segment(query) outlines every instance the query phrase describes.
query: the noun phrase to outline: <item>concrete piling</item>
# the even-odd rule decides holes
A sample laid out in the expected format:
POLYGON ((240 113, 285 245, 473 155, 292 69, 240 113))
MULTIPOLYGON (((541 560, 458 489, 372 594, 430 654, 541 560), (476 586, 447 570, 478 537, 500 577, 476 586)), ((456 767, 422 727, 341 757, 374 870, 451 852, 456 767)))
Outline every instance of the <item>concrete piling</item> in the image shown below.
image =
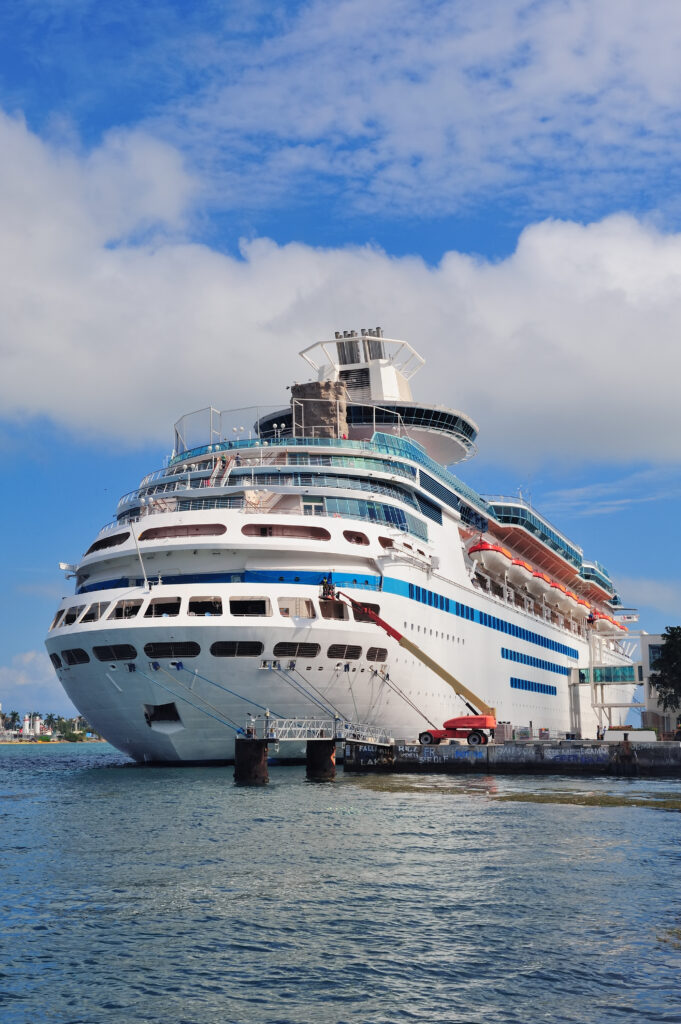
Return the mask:
POLYGON ((306 775, 309 780, 318 781, 334 780, 336 773, 336 739, 316 739, 307 741, 306 748, 306 775))
POLYGON ((235 756, 234 779, 235 783, 246 785, 265 785, 269 782, 268 765, 268 740, 251 737, 237 737, 235 743, 235 756))

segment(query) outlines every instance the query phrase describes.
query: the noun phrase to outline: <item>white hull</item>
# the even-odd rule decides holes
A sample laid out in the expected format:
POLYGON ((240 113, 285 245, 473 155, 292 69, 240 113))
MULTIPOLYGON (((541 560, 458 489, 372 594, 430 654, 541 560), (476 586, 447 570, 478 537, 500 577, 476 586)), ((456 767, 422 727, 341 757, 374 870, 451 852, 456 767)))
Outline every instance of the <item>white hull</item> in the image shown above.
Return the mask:
MULTIPOLYGON (((249 714, 260 715, 266 707, 279 717, 323 716, 320 704, 338 711, 347 721, 376 724, 397 738, 414 739, 430 719, 435 725, 466 710, 454 691, 371 623, 316 621, 300 623, 270 617, 254 620, 192 620, 179 618, 76 626, 47 641, 49 652, 76 645, 89 652, 97 645, 131 643, 139 655, 131 672, 126 662, 96 662, 60 669, 62 685, 77 708, 103 737, 138 761, 183 762, 220 761, 233 759, 235 731, 224 720, 243 728, 249 714), (197 641, 202 651, 198 657, 163 658, 154 663, 143 654, 145 644, 170 640, 177 642, 197 641), (215 640, 261 641, 265 647, 260 657, 215 658, 208 651, 215 640), (280 668, 272 668, 274 645, 282 641, 320 644, 318 658, 276 659, 280 668), (146 724, 145 706, 175 703, 181 722, 146 724), (361 646, 361 658, 349 661, 326 657, 329 645, 349 642, 361 646), (381 676, 384 669, 427 717, 415 713, 381 676), (381 664, 367 662, 366 651, 374 646, 387 649, 387 659, 381 664), (224 687, 247 699, 234 697, 224 687)), ((578 731, 594 736, 597 722, 588 700, 588 688, 582 687, 579 714, 571 706, 569 676, 555 670, 588 664, 588 646, 583 639, 472 590, 468 595, 431 578, 430 585, 498 621, 507 622, 578 651, 577 660, 485 625, 396 595, 352 589, 353 598, 379 603, 382 615, 497 709, 497 720, 560 732, 578 731), (557 692, 544 693, 512 688, 511 679, 537 682, 557 692), (551 669, 515 662, 501 655, 503 650, 551 664, 551 669)), ((213 587, 228 607, 229 597, 255 590, 250 584, 213 587)), ((291 586, 258 587, 276 607, 277 598, 291 592, 291 586)), ((280 757, 300 757, 301 748, 282 744, 280 757)), ((300 587, 301 596, 317 599, 318 588, 300 587)), ((112 602, 130 591, 106 594, 112 602)))

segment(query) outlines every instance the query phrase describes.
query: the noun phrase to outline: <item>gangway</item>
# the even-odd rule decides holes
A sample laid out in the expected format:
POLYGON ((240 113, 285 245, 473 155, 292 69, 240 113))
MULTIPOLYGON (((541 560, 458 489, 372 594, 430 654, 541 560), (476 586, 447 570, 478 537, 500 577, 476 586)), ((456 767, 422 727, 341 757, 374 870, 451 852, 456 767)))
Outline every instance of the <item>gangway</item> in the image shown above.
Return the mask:
POLYGON ((394 738, 385 731, 374 725, 351 723, 338 718, 279 718, 266 714, 256 718, 250 717, 243 732, 243 736, 262 739, 272 742, 297 741, 302 742, 318 740, 334 740, 338 742, 353 741, 389 746, 394 742, 394 738))

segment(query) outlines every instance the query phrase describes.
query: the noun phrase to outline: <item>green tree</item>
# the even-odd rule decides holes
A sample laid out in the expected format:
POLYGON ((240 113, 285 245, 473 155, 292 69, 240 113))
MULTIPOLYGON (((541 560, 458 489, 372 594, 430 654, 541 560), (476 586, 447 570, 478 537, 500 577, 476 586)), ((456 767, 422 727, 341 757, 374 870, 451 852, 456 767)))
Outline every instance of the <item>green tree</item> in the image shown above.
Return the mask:
POLYGON ((678 711, 681 707, 681 626, 668 626, 665 630, 660 652, 655 662, 655 670, 650 676, 650 683, 657 689, 659 703, 665 711, 678 711))
POLYGON ((6 726, 11 732, 17 729, 20 723, 21 719, 19 713, 15 710, 8 712, 5 716, 5 722, 6 726))

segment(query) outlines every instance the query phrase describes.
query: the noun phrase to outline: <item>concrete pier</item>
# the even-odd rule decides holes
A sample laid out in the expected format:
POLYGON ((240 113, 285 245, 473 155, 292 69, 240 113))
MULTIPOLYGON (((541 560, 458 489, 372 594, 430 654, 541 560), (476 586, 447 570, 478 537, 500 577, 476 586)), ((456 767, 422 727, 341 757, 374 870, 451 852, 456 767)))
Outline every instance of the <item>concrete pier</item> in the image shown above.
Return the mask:
POLYGON ((268 740, 251 737, 236 737, 235 744, 234 780, 238 784, 247 785, 265 785, 269 782, 268 765, 268 740))
POLYGON ((336 774, 336 739, 316 739, 307 741, 306 748, 306 774, 308 779, 314 781, 328 781, 334 779, 336 774))
POLYGON ((616 776, 681 776, 681 742, 661 742, 632 745, 632 752, 628 756, 621 744, 585 740, 548 742, 508 742, 475 747, 464 745, 445 745, 427 746, 397 742, 391 748, 368 744, 345 744, 343 770, 367 772, 427 772, 454 773, 477 771, 487 773, 604 774, 616 776))

